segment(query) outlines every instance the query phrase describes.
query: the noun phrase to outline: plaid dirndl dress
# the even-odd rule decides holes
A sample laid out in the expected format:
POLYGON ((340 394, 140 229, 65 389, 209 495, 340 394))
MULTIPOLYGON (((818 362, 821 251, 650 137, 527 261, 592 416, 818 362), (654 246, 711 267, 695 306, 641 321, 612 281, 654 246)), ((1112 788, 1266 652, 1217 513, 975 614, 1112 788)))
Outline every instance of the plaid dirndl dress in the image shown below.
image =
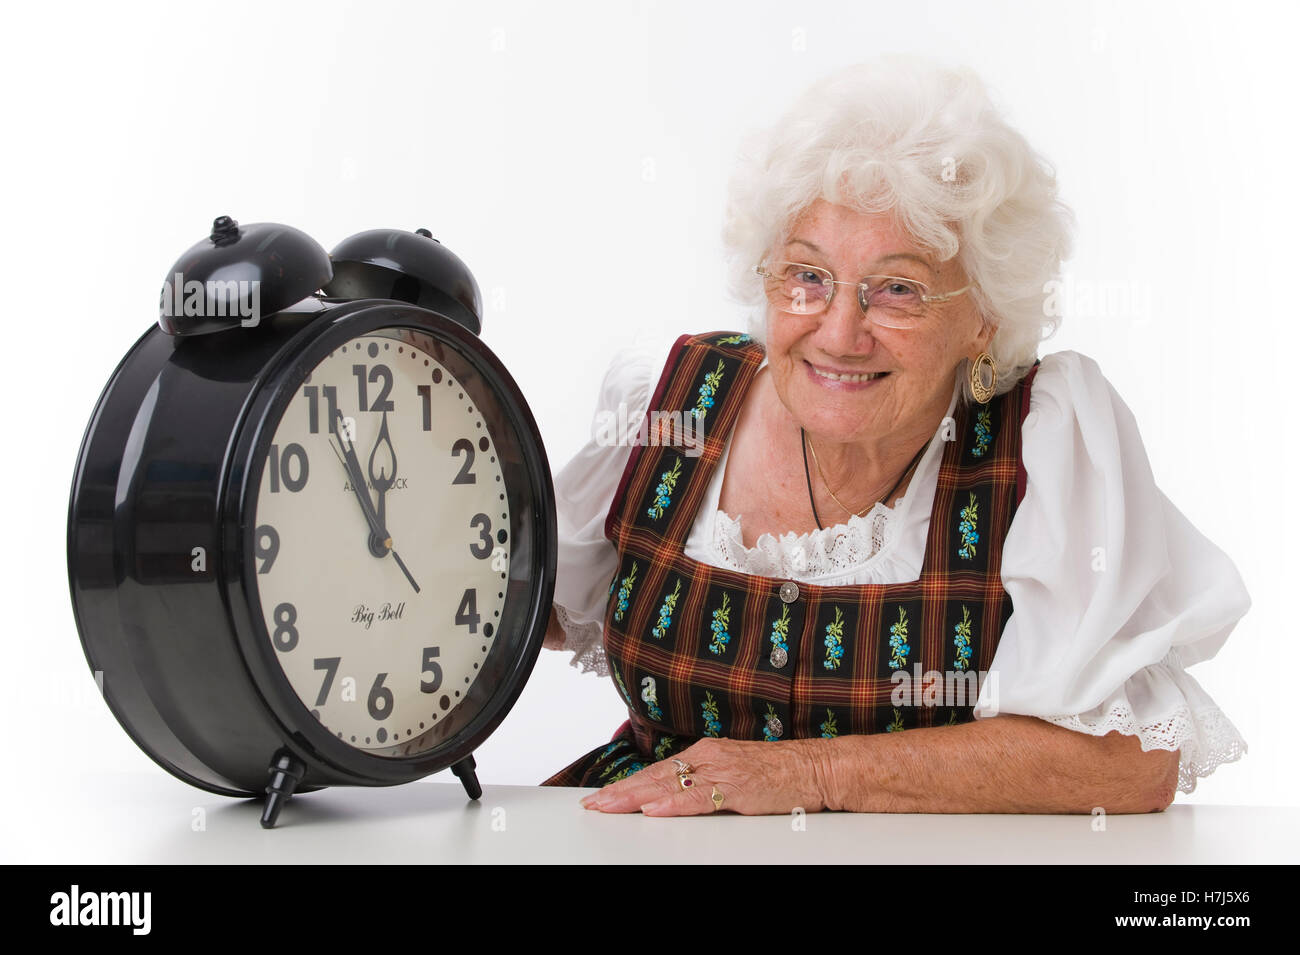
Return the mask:
POLYGON ((626 777, 652 763, 678 753, 704 736, 766 741, 895 731, 971 721, 978 691, 1013 607, 999 576, 1003 542, 1026 486, 1019 441, 1037 363, 1015 387, 984 405, 957 405, 940 467, 920 578, 902 584, 827 586, 739 573, 686 558, 683 546, 764 354, 763 346, 740 332, 682 335, 675 342, 646 412, 653 423, 679 413, 706 423, 703 452, 692 458, 679 446, 651 442, 634 447, 605 521, 605 535, 620 553, 604 620, 604 648, 615 685, 630 714, 611 739, 547 779, 542 785, 600 787, 626 777))

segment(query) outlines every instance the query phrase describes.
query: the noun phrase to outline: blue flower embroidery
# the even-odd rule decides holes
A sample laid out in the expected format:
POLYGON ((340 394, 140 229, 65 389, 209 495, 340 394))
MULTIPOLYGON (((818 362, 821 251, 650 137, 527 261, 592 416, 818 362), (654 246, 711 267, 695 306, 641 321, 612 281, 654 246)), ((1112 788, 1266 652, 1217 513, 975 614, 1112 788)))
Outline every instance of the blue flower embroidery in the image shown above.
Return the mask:
POLYGON ((678 600, 681 588, 681 582, 678 578, 675 588, 671 594, 666 595, 658 614, 658 622, 651 632, 655 638, 661 639, 665 636, 672 621, 672 616, 678 600))
POLYGON ((654 519, 660 518, 671 503, 671 496, 681 472, 681 459, 679 455, 675 460, 672 468, 668 471, 662 472, 660 476, 661 479, 655 490, 655 500, 651 507, 647 510, 647 514, 654 519))
POLYGON ((836 605, 834 620, 826 625, 824 644, 826 648, 826 654, 823 666, 828 669, 837 669, 840 665, 843 655, 843 615, 841 609, 836 605))
POLYGON ((971 449, 972 456, 981 457, 986 453, 992 438, 990 412, 987 406, 981 409, 977 416, 974 429, 975 434, 976 446, 971 449))
POLYGON ((751 336, 747 334, 739 334, 723 337, 717 340, 715 344, 724 345, 728 344, 735 345, 747 343, 751 340, 751 336))
POLYGON ((820 724, 821 737, 829 739, 838 737, 837 720, 832 710, 827 708, 827 719, 820 724))
POLYGON ((955 636, 954 641, 956 648, 955 668, 960 671, 968 669, 971 657, 971 622, 968 608, 963 604, 963 620, 955 625, 955 636))
POLYGON ((705 726, 705 735, 716 738, 720 736, 722 727, 719 719, 718 706, 711 693, 706 690, 706 699, 701 705, 702 713, 705 726))
POLYGON ((899 620, 890 627, 890 637, 889 644, 891 652, 890 665, 891 669, 900 669, 906 667, 910 646, 908 642, 908 624, 905 608, 899 606, 899 620))
POLYGON ((707 414, 708 410, 714 405, 714 398, 725 370, 725 363, 720 359, 717 368, 705 376, 704 382, 699 389, 699 396, 694 407, 689 411, 692 417, 702 422, 707 414))
POLYGON ((893 732, 900 731, 905 729, 900 713, 898 709, 893 709, 894 719, 885 729, 889 732, 893 732))
POLYGON ((977 511, 978 505, 973 491, 970 495, 970 503, 960 511, 961 519, 957 527, 962 539, 962 546, 958 551, 959 556, 965 559, 970 559, 974 557, 976 552, 975 546, 981 538, 977 532, 978 515, 977 511))
POLYGON ((616 622, 621 622, 629 604, 629 598, 634 585, 638 564, 634 561, 628 575, 623 578, 618 595, 618 604, 613 617, 616 622))
POLYGON ((721 605, 713 611, 710 628, 713 635, 708 648, 715 654, 721 654, 725 652, 730 638, 727 628, 729 624, 729 594, 724 591, 721 605))
POLYGON ((789 624, 788 604, 783 603, 781 617, 773 621, 770 641, 774 650, 779 649, 788 653, 788 644, 787 644, 789 624))
POLYGON ((655 680, 648 676, 642 679, 642 700, 647 704, 647 714, 652 721, 661 722, 663 714, 658 704, 655 680))
POLYGON ((768 704, 764 717, 765 721, 763 728, 764 738, 765 741, 779 741, 780 737, 774 734, 771 730, 771 721, 779 719, 772 704, 768 704))

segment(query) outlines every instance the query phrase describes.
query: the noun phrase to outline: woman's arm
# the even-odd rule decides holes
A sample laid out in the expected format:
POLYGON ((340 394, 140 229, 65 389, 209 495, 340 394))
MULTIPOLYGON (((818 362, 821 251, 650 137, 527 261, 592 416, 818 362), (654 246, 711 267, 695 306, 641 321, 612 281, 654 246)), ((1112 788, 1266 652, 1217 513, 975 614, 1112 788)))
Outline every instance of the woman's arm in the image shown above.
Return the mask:
POLYGON ((1098 806, 1110 814, 1162 811, 1171 804, 1177 786, 1179 751, 1141 751, 1137 738, 1114 733, 1099 738, 1059 727, 1034 718, 1006 715, 959 725, 826 739, 793 740, 774 743, 705 738, 679 754, 695 770, 697 786, 682 791, 671 760, 662 761, 583 800, 585 807, 615 812, 643 811, 648 815, 684 815, 712 812, 711 789, 715 784, 724 797, 724 809, 744 814, 788 813, 799 807, 808 813, 825 809, 867 812, 938 813, 1090 813, 1098 806))
POLYGON ((1136 737, 1113 733, 1098 737, 1063 728, 1032 717, 1005 715, 953 726, 806 742, 826 808, 856 811, 959 813, 1090 813, 1098 806, 1110 814, 1162 811, 1172 803, 1178 782, 1179 751, 1155 750, 1143 752, 1136 737))

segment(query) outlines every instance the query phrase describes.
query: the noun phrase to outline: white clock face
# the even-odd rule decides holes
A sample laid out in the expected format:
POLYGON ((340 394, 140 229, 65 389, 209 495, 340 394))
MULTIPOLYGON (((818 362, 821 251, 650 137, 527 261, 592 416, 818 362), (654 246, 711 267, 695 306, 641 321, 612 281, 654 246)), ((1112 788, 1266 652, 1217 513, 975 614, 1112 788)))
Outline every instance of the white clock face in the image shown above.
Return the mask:
POLYGON ((468 390, 435 355, 446 351, 422 333, 382 328, 339 346, 313 369, 280 418, 265 464, 256 507, 256 579, 265 626, 279 664, 300 700, 332 735, 354 747, 388 757, 418 753, 439 742, 458 707, 465 703, 500 633, 512 549, 509 501, 489 415, 474 405, 468 390))

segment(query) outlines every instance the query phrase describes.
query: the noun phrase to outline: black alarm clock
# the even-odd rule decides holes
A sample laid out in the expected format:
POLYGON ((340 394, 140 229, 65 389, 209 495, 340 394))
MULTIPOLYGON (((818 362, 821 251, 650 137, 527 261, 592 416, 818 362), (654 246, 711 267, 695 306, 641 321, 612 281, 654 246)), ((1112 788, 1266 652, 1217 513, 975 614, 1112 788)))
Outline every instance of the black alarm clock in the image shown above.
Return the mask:
POLYGON ((505 368, 480 339, 481 299, 471 272, 426 231, 372 230, 345 240, 329 255, 305 233, 277 223, 241 225, 226 216, 168 272, 158 318, 118 364, 95 407, 78 456, 68 514, 68 566, 74 614, 90 669, 101 672, 104 698, 129 736, 166 771, 203 790, 238 797, 265 796, 261 825, 270 828, 290 796, 332 785, 393 786, 451 767, 473 799, 481 796, 472 753, 503 720, 532 672, 549 618, 556 564, 554 497, 545 448, 527 404, 505 368))

